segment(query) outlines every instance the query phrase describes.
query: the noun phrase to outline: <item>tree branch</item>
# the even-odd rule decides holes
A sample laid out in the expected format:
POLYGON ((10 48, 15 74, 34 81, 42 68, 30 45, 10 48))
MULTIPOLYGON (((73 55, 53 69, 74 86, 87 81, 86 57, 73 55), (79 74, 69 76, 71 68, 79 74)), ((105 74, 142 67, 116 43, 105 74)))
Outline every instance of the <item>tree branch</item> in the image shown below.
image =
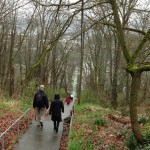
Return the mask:
POLYGON ((146 65, 140 66, 139 69, 141 72, 146 71, 150 71, 150 61, 148 65, 146 65))
MULTIPOLYGON (((139 33, 143 35, 147 34, 143 31, 138 29, 137 29, 125 27, 126 28, 122 28, 122 29, 134 32, 139 33)), ((112 24, 105 22, 103 23, 102 24, 110 26, 114 28, 116 28, 116 26, 112 24)))
POLYGON ((54 3, 44 4, 36 0, 31 0, 34 2, 42 6, 48 7, 53 6, 59 7, 57 6, 61 7, 59 6, 64 6, 69 7, 77 4, 81 2, 83 0, 80 0, 76 2, 68 4, 63 3, 55 4, 54 3))
POLYGON ((118 6, 115 0, 110 0, 110 4, 111 4, 114 15, 114 19, 116 26, 117 31, 118 39, 120 43, 124 56, 127 63, 128 65, 130 63, 131 59, 131 57, 129 53, 127 48, 125 39, 122 25, 119 17, 118 10, 118 6))
POLYGON ((134 64, 134 62, 137 57, 139 53, 142 49, 144 45, 150 37, 150 27, 149 29, 143 38, 141 42, 137 48, 134 52, 132 56, 131 60, 134 64))
POLYGON ((59 32, 51 41, 50 40, 48 44, 47 42, 47 45, 40 58, 37 62, 33 65, 32 66, 27 74, 26 79, 29 79, 31 77, 32 73, 34 70, 36 68, 43 62, 48 52, 52 50, 52 48, 59 39, 64 33, 68 28, 70 25, 75 15, 81 11, 75 11, 74 14, 69 17, 68 18, 59 32))

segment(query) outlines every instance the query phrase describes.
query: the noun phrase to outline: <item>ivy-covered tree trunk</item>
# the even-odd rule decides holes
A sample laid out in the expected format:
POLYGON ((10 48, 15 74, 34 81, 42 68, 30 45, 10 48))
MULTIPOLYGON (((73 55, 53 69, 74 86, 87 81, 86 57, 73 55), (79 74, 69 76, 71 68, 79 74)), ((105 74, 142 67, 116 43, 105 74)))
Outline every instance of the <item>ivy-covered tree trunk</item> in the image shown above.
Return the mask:
POLYGON ((132 72, 131 74, 132 78, 131 87, 130 104, 130 113, 131 125, 134 135, 139 142, 142 142, 143 138, 142 133, 141 135, 140 127, 138 122, 137 107, 138 92, 140 87, 141 77, 141 72, 139 71, 135 72, 132 72))

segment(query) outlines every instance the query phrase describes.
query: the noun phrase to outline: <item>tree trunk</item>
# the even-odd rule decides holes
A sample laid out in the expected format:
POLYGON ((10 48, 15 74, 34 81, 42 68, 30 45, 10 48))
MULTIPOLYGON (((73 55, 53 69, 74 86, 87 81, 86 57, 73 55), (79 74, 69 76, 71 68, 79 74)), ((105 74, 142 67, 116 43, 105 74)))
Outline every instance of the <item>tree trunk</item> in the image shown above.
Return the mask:
POLYGON ((15 43, 16 29, 16 19, 14 16, 14 21, 11 33, 11 43, 10 47, 9 62, 9 66, 8 64, 9 68, 9 96, 11 97, 13 95, 14 91, 14 74, 13 59, 13 54, 15 43))
POLYGON ((120 46, 119 45, 117 41, 116 52, 115 53, 114 68, 113 78, 112 85, 112 89, 111 102, 111 106, 115 109, 116 109, 118 105, 117 100, 117 88, 118 74, 120 60, 121 52, 120 46))
POLYGON ((139 71, 135 72, 133 72, 131 73, 132 79, 131 88, 130 103, 130 114, 131 124, 132 130, 134 134, 134 135, 138 142, 142 143, 143 139, 142 133, 141 133, 139 124, 138 123, 137 107, 138 92, 140 87, 141 76, 141 72, 139 71))
POLYGON ((115 109, 116 109, 118 105, 117 100, 117 78, 115 75, 112 83, 112 87, 111 100, 111 106, 115 109))
POLYGON ((126 75, 126 79, 127 77, 126 82, 126 88, 125 93, 126 91, 125 101, 125 105, 128 105, 129 103, 129 73, 127 71, 126 75))
POLYGON ((141 101, 145 101, 146 100, 146 96, 148 87, 148 76, 146 72, 146 75, 144 83, 143 94, 141 100, 141 101))
POLYGON ((84 26, 84 9, 83 11, 84 5, 84 0, 82 0, 82 4, 81 8, 82 6, 81 17, 81 52, 80 67, 80 72, 79 79, 78 94, 78 102, 80 105, 81 91, 82 78, 83 66, 83 62, 84 48, 84 34, 83 32, 84 28, 83 30, 84 26))
POLYGON ((52 52, 52 65, 51 69, 52 67, 51 74, 51 81, 52 87, 55 92, 56 88, 56 50, 55 48, 52 52))

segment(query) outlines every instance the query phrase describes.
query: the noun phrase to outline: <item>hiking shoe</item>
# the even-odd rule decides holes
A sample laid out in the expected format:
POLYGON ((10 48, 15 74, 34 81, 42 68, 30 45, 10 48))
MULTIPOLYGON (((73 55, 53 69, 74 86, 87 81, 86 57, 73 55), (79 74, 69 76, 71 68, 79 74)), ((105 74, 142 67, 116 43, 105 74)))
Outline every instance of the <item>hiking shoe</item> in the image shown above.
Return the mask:
POLYGON ((40 125, 43 126, 43 124, 44 123, 40 122, 40 125))

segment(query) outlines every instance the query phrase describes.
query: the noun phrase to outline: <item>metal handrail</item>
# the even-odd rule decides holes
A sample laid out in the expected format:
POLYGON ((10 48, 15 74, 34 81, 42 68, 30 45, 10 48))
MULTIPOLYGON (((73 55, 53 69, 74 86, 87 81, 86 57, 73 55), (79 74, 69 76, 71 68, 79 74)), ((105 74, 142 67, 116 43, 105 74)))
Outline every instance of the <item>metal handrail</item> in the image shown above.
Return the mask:
POLYGON ((32 109, 30 108, 25 112, 23 113, 25 114, 23 114, 10 126, 0 135, 1 140, 2 138, 1 149, 4 150, 4 146, 5 140, 4 142, 4 137, 6 133, 7 132, 15 125, 17 124, 17 139, 16 139, 18 143, 19 141, 19 131, 20 121, 24 115, 25 116, 28 112, 28 128, 29 126, 29 111, 32 109))

